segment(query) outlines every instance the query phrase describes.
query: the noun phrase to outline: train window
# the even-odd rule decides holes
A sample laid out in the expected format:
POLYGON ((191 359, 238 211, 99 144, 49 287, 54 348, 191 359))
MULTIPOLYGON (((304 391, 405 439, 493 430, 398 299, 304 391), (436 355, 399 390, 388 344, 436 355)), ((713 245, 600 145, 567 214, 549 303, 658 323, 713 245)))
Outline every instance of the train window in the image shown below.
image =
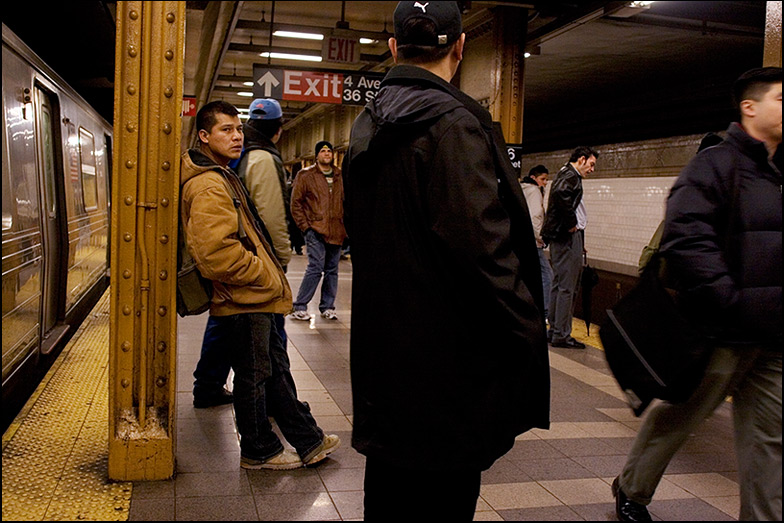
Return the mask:
POLYGON ((54 184, 56 176, 54 155, 55 153, 55 146, 53 133, 52 114, 52 106, 48 95, 43 91, 38 88, 37 93, 40 109, 40 129, 42 164, 45 173, 44 180, 46 194, 44 198, 45 204, 50 217, 55 218, 57 209, 56 204, 57 198, 54 184))
POLYGON ((95 150, 94 138, 92 134, 84 129, 80 127, 79 136, 79 144, 81 167, 81 175, 83 196, 84 200, 85 210, 97 209, 98 204, 97 193, 95 150))
MULTIPOLYGON (((13 194, 11 189, 10 172, 9 168, 10 160, 8 156, 9 152, 9 148, 6 143, 6 126, 4 125, 0 131, 2 134, 2 221, 2 231, 6 231, 11 229, 13 225, 13 205, 12 198, 13 194)), ((3 115, 7 114, 5 108, 5 101, 3 98, 2 105, 3 115)))

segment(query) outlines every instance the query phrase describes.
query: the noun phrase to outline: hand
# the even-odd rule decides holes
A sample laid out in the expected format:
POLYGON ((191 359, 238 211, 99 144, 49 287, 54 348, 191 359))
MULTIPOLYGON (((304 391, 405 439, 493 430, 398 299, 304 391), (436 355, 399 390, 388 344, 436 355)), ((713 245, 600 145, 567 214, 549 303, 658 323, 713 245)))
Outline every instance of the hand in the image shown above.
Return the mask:
POLYGON ((576 226, 572 228, 567 232, 572 233, 573 233, 577 231, 579 229, 576 226))

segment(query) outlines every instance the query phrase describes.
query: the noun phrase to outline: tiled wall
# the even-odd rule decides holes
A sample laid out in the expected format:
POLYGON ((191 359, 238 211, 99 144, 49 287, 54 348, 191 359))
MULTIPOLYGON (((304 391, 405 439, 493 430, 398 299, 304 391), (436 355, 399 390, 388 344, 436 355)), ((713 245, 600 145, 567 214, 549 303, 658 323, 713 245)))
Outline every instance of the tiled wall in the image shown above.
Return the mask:
MULTIPOLYGON (((639 258, 643 247, 647 244, 664 215, 665 205, 669 190, 680 171, 695 154, 703 135, 690 135, 663 139, 592 146, 600 153, 595 171, 584 180, 583 184, 588 220, 585 236, 589 262, 595 267, 611 272, 636 276, 639 258)), ((568 159, 572 149, 523 155, 522 170, 525 174, 534 165, 543 164, 550 170, 551 180, 568 159)))

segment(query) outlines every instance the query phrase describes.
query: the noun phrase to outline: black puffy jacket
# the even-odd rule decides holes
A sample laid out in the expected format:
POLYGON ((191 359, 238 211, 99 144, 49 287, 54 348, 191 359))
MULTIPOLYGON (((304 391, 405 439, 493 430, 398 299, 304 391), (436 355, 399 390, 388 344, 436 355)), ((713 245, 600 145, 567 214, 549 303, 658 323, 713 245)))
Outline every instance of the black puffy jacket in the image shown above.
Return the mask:
POLYGON ((782 201, 781 146, 772 161, 764 144, 748 135, 738 123, 729 126, 727 139, 723 143, 700 152, 683 170, 672 188, 668 199, 662 246, 686 312, 710 335, 726 342, 747 343, 769 343, 782 350, 782 201))

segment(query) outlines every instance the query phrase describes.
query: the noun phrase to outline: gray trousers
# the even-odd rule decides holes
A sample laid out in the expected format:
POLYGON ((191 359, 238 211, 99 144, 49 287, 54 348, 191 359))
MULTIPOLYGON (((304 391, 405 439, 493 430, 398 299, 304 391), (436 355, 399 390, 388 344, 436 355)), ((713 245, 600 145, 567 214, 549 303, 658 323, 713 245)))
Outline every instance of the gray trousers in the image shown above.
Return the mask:
POLYGON ((582 269, 583 243, 582 233, 578 231, 573 233, 564 241, 551 241, 550 246, 550 255, 553 272, 549 309, 549 320, 552 342, 559 342, 569 339, 571 335, 574 302, 582 269))
POLYGON ((649 411, 635 440, 619 480, 620 488, 632 501, 646 505, 650 503, 656 488, 670 460, 699 423, 711 415, 729 394, 733 397, 734 427, 740 486, 740 520, 781 521, 782 517, 782 356, 781 352, 750 347, 737 348, 719 347, 713 353, 703 380, 691 398, 683 404, 659 402, 649 411))

